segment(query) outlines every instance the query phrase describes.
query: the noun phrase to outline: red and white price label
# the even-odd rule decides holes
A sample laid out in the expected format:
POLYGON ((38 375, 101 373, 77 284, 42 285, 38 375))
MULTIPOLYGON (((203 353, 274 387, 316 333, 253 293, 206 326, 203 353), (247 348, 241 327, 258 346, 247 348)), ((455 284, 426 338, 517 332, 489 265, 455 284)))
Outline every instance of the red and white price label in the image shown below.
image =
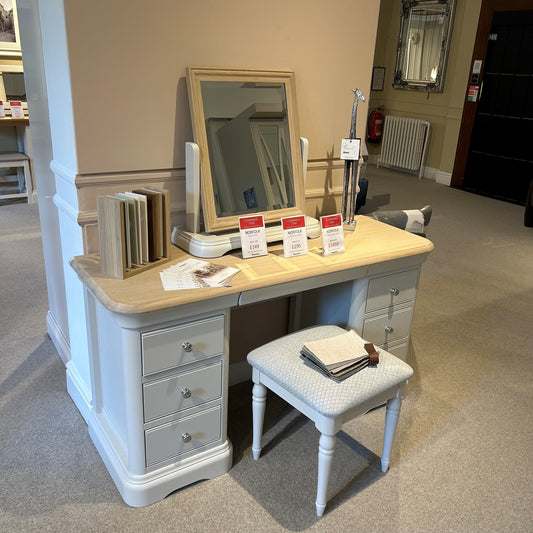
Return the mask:
POLYGON ((254 216, 239 217, 239 226, 241 241, 242 254, 244 259, 252 257, 267 255, 267 248, 265 228, 263 215, 252 215, 254 216))
POLYGON ((10 101, 11 114, 12 118, 24 118, 24 112, 23 108, 22 103, 21 101, 10 101))
POLYGON ((305 215, 297 215, 295 216, 281 218, 282 225, 283 239, 284 257, 290 257, 308 254, 308 247, 306 226, 305 215))
POLYGON ((335 215, 323 216, 320 218, 323 250, 323 255, 329 255, 345 252, 344 241, 344 235, 343 231, 342 218, 340 214, 336 214, 335 215))

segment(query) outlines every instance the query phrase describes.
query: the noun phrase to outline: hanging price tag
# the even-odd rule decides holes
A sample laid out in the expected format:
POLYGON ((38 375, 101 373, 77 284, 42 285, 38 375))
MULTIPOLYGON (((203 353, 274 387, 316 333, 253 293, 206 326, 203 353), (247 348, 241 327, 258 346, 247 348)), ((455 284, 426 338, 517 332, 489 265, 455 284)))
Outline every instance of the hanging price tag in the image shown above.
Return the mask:
POLYGON ((340 214, 336 214, 334 215, 324 216, 320 218, 323 250, 323 255, 328 255, 345 252, 344 242, 344 238, 342 222, 342 218, 340 214))
POLYGON ((340 159, 347 160, 359 160, 360 154, 361 138, 354 139, 350 139, 346 138, 342 139, 341 146, 341 150, 340 159))
POLYGON ((267 248, 265 228, 263 215, 252 215, 254 216, 239 217, 239 225, 241 241, 242 254, 244 259, 252 257, 267 255, 267 248))
POLYGON ((284 256, 286 257, 290 257, 307 254, 308 250, 307 234, 306 230, 305 215, 296 215, 298 216, 284 217, 281 220, 282 224, 284 256))

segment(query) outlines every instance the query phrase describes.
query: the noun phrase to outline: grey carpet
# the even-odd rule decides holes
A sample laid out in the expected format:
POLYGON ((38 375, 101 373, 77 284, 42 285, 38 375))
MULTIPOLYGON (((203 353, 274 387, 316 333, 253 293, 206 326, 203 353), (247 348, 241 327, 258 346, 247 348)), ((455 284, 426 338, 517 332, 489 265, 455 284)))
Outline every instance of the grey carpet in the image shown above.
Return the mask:
POLYGON ((533 450, 533 229, 523 227, 523 207, 465 193, 407 174, 369 167, 369 194, 363 213, 378 209, 417 208, 429 203, 434 209, 427 236, 437 245, 423 267, 408 359, 415 369, 402 410, 389 473, 381 474, 379 466, 384 410, 378 410, 346 425, 339 434, 326 514, 317 520, 314 507, 318 434, 312 424, 277 398, 268 399, 264 454, 257 463, 251 457, 250 385, 242 384, 230 389, 228 432, 234 446, 234 468, 224 476, 191 485, 144 509, 126 507, 89 438, 85 424, 65 390, 65 368, 46 334, 47 303, 37 206, 24 204, 0 206, 0 362, 0 532, 152 532, 345 531, 370 532, 533 532, 533 503, 531 454, 533 450))

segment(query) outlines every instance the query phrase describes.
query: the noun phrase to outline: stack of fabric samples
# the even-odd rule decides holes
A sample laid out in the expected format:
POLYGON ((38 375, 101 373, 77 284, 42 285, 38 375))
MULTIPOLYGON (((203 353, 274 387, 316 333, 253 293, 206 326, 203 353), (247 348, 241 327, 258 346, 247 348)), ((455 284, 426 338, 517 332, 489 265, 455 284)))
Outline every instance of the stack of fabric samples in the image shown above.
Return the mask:
POLYGON ((315 368, 319 370, 329 377, 337 381, 341 381, 370 365, 377 365, 379 362, 379 355, 375 347, 372 343, 368 343, 364 340, 352 330, 330 338, 307 342, 302 346, 301 353, 305 361, 315 368))

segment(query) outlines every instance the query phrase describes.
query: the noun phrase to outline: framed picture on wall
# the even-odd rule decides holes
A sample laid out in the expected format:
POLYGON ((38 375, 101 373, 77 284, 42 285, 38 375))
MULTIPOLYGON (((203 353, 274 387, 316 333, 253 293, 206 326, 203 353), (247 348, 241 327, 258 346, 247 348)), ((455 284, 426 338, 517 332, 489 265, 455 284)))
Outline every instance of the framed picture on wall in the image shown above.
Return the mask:
POLYGON ((384 89, 385 71, 385 67, 374 67, 373 70, 371 85, 371 91, 383 91, 384 89))
POLYGON ((0 0, 0 55, 9 56, 20 56, 21 54, 20 39, 18 27, 18 20, 15 0, 0 0))

